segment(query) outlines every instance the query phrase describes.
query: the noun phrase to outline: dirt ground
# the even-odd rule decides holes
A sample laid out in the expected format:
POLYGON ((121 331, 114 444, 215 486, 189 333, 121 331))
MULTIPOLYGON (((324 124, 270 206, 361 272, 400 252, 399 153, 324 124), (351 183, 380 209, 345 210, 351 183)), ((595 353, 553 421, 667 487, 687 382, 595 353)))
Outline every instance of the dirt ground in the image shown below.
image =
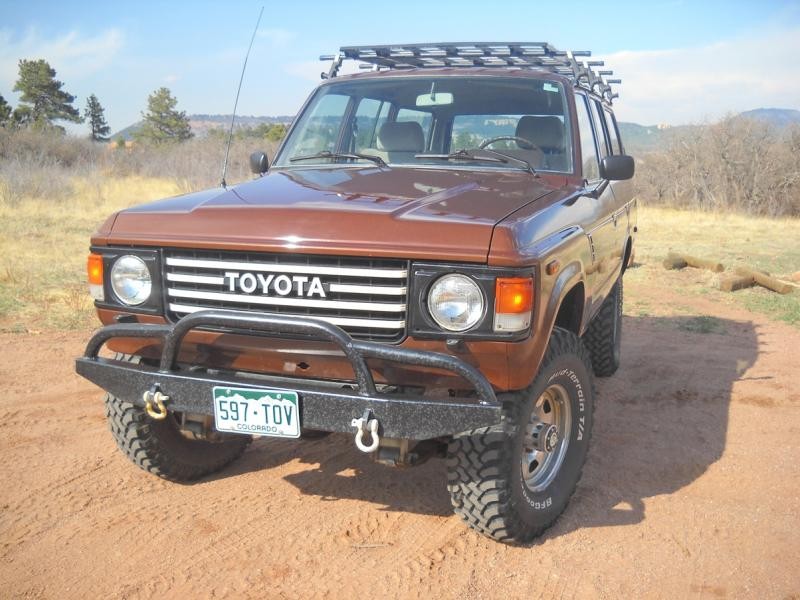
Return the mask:
POLYGON ((91 598, 284 597, 601 598, 634 597, 797 598, 800 593, 800 486, 797 479, 800 462, 800 330, 736 308, 681 294, 669 285, 633 280, 625 297, 648 304, 650 311, 629 311, 624 320, 623 366, 614 378, 599 381, 593 445, 577 494, 558 523, 530 547, 501 546, 470 531, 450 512, 443 461, 434 460, 419 468, 399 471, 371 463, 344 434, 307 442, 259 440, 227 472, 191 485, 170 484, 138 470, 118 451, 106 427, 98 390, 73 374, 72 358, 80 353, 89 333, 0 334, 0 597, 91 598))

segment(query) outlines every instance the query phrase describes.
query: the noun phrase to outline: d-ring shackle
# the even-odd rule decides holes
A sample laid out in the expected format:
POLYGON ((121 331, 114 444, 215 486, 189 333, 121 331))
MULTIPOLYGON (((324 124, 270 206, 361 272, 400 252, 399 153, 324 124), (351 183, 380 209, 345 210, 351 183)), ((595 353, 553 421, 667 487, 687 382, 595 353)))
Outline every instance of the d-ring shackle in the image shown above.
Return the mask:
POLYGON ((356 427, 355 442, 358 449, 366 453, 371 453, 378 449, 380 443, 380 439, 378 431, 380 425, 378 420, 372 417, 371 410, 366 410, 362 417, 351 421, 351 426, 356 427), (363 438, 367 433, 371 436, 371 443, 368 445, 364 444, 363 438))
POLYGON ((160 421, 165 419, 168 413, 164 403, 169 400, 169 396, 165 395, 159 390, 158 385, 154 385, 151 390, 145 391, 143 395, 143 399, 145 406, 145 411, 152 419, 160 421))

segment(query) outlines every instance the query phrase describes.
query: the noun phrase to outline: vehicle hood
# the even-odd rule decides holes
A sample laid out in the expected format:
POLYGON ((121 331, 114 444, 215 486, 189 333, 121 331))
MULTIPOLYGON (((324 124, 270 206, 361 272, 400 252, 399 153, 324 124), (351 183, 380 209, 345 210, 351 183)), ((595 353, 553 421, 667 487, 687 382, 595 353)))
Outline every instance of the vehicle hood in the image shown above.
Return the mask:
POLYGON ((338 167, 340 168, 274 170, 264 177, 226 189, 217 188, 142 205, 120 212, 107 231, 98 232, 94 243, 320 253, 330 253, 478 262, 486 262, 494 226, 513 212, 553 191, 557 182, 521 171, 490 172, 447 169, 338 167))

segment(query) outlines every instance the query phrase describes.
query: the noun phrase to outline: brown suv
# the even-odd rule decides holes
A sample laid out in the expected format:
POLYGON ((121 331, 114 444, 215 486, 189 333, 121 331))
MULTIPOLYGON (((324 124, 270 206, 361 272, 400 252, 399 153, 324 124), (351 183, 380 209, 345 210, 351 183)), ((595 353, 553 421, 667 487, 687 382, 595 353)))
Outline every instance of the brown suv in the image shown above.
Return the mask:
POLYGON ((138 206, 111 216, 93 236, 89 266, 90 287, 103 325, 77 362, 77 372, 105 389, 107 417, 119 447, 140 467, 167 479, 184 481, 210 474, 239 456, 254 435, 296 438, 335 432, 353 433, 357 447, 387 465, 414 465, 434 455, 446 456, 449 489, 455 511, 472 527, 500 541, 529 541, 562 513, 581 475, 592 427, 593 375, 610 376, 619 366, 623 275, 632 255, 636 218, 629 180, 634 173, 633 159, 624 153, 611 106, 611 82, 578 59, 588 52, 560 52, 548 44, 461 44, 343 47, 320 85, 303 106, 269 168, 263 152, 252 155, 256 180, 138 206), (345 58, 363 62, 371 72, 341 77, 338 72, 345 58), (118 354, 112 359, 97 356, 104 344, 118 354))

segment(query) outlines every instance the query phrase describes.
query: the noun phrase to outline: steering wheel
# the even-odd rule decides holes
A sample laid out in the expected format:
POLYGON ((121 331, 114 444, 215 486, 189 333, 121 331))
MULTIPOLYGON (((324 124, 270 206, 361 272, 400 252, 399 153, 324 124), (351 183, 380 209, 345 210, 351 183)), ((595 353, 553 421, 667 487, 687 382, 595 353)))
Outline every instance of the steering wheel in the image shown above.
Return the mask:
POLYGON ((532 150, 539 149, 533 143, 526 139, 521 137, 508 135, 509 136, 499 136, 487 139, 482 141, 479 146, 479 149, 484 149, 490 145, 500 141, 516 141, 521 148, 528 150, 532 150))

